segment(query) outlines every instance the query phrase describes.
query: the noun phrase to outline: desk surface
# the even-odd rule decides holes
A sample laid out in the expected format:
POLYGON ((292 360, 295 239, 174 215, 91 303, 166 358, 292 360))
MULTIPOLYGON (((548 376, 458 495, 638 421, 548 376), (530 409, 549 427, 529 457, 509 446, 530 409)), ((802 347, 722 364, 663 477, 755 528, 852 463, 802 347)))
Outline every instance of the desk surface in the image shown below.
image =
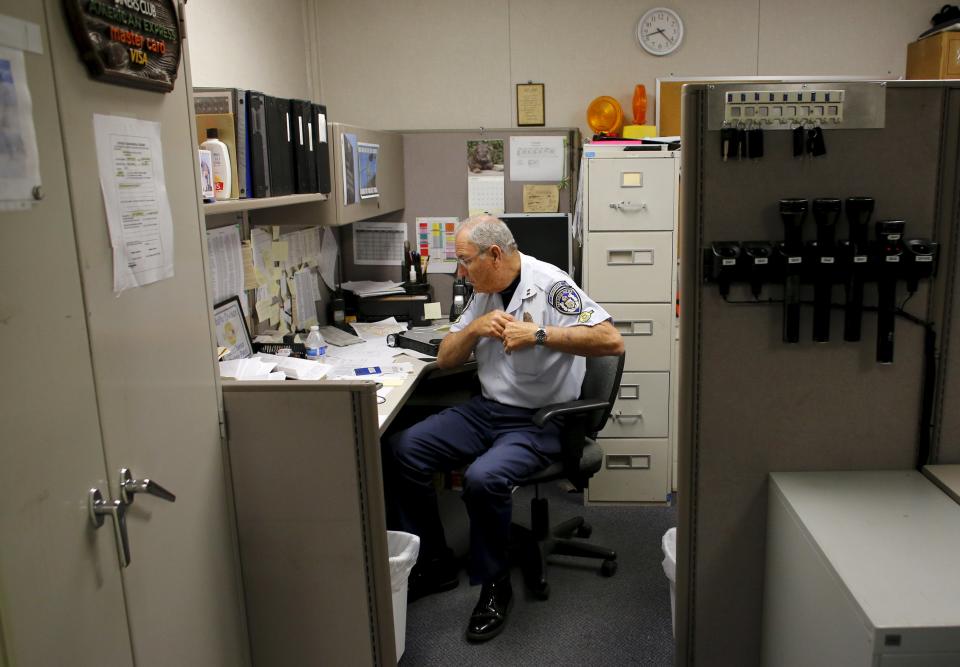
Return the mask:
POLYGON ((427 361, 402 354, 394 358, 397 363, 404 362, 412 363, 414 369, 400 386, 395 387, 386 397, 385 402, 377 405, 379 432, 381 437, 422 380, 434 374, 443 374, 472 373, 476 368, 476 362, 471 360, 461 367, 448 371, 440 370, 435 361, 427 361))
POLYGON ((960 503, 960 464, 939 464, 924 466, 923 473, 935 484, 939 487, 956 502, 960 503))

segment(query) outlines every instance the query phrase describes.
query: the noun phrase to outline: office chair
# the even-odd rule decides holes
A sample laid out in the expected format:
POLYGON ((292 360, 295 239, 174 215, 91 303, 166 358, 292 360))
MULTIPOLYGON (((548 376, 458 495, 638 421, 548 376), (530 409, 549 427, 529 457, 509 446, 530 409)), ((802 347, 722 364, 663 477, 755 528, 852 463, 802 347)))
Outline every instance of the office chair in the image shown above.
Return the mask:
POLYGON ((586 488, 588 480, 602 467, 603 452, 595 438, 608 419, 618 392, 624 365, 625 353, 618 356, 588 357, 579 400, 545 406, 533 416, 534 423, 541 426, 554 419, 561 426, 562 460, 516 483, 520 486, 534 485, 535 497, 531 502, 531 529, 512 524, 514 547, 520 549, 526 586, 537 598, 548 599, 549 585, 546 579, 547 556, 553 554, 602 559, 601 572, 604 576, 613 576, 617 569, 616 551, 585 542, 573 540, 572 536, 588 538, 593 530, 582 516, 573 517, 550 529, 548 499, 539 497, 539 483, 566 478, 579 489, 586 488))

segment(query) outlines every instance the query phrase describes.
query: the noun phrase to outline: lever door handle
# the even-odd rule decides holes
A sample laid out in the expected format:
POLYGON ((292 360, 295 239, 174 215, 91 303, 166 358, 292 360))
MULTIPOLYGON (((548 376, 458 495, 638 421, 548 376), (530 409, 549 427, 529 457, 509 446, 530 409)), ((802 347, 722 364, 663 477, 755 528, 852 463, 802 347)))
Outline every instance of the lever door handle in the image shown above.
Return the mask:
POLYGON ((172 493, 157 483, 147 478, 141 480, 135 479, 131 471, 126 468, 121 468, 119 485, 122 502, 127 505, 133 504, 135 494, 140 493, 146 493, 170 502, 175 502, 176 496, 172 493))
POLYGON ((131 562, 130 549, 125 517, 127 506, 122 500, 116 500, 109 502, 105 501, 99 489, 93 488, 88 491, 88 502, 89 518, 95 530, 102 526, 106 516, 110 516, 113 521, 119 563, 121 568, 127 568, 131 562))

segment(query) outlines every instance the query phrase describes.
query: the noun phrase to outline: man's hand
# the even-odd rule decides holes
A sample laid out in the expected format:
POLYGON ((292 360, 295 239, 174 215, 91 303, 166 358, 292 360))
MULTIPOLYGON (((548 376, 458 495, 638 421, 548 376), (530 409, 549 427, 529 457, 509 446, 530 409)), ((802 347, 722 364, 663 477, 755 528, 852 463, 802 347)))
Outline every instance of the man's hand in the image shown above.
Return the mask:
POLYGON ((506 327, 515 322, 515 318, 511 315, 501 310, 494 310, 472 321, 470 327, 475 335, 482 337, 503 338, 506 327))
POLYGON ((535 334, 539 326, 533 322, 527 321, 514 321, 507 324, 502 335, 504 351, 509 354, 513 351, 522 349, 533 346, 536 342, 536 338, 535 334))

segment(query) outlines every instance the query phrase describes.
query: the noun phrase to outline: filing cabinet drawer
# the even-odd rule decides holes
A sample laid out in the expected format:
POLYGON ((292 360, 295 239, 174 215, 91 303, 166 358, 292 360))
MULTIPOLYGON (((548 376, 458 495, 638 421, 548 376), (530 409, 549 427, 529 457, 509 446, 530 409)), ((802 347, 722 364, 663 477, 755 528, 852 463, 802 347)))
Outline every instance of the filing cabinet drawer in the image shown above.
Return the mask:
POLYGON ((639 502, 668 503, 670 458, 669 441, 664 439, 599 439, 599 443, 604 452, 602 467, 589 481, 585 494, 586 501, 590 503, 603 502, 639 502))
POLYGON ((675 161, 671 159, 630 159, 590 160, 588 164, 589 191, 588 231, 607 230, 611 231, 672 230, 674 226, 675 188, 675 161))
POLYGON ((600 305, 612 316, 614 325, 622 335, 625 347, 626 355, 624 370, 629 371, 670 371, 673 315, 673 304, 648 304, 602 303, 600 305))
POLYGON ((585 290, 596 302, 672 302, 671 280, 673 264, 673 232, 647 232, 625 233, 598 232, 588 234, 586 251, 585 290))
POLYGON ((629 438, 652 438, 667 437, 669 420, 669 390, 670 372, 624 372, 610 417, 600 433, 600 437, 629 438))

